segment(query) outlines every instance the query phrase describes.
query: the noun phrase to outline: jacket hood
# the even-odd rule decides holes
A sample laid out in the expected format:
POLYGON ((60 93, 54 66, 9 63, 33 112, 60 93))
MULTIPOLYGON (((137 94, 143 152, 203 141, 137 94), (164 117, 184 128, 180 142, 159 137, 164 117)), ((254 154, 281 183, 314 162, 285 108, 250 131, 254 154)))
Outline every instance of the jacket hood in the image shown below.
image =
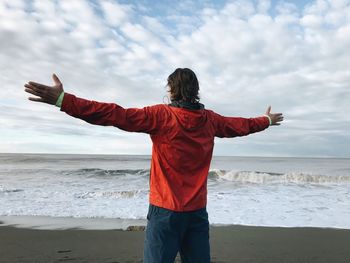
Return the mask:
POLYGON ((180 108, 190 109, 193 110, 204 109, 204 104, 198 103, 200 102, 195 103, 191 102, 183 101, 172 100, 169 106, 180 108))
POLYGON ((207 121, 207 114, 203 104, 199 103, 195 103, 180 101, 171 101, 173 102, 168 105, 170 110, 175 117, 177 121, 183 129, 187 130, 192 131, 196 130, 202 127, 207 121))

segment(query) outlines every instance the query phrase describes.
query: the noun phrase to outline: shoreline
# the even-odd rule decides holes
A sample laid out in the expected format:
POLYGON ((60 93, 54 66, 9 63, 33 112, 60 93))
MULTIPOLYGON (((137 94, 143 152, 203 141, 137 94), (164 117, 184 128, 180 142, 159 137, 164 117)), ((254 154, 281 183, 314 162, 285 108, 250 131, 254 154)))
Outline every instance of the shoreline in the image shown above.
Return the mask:
MULTIPOLYGON (((211 257, 213 263, 235 262, 276 263, 286 262, 291 263, 327 263, 325 262, 340 263, 350 262, 350 253, 349 249, 350 239, 350 229, 311 228, 303 227, 293 228, 271 227, 258 227, 234 225, 232 226, 210 226, 210 233, 211 257)), ((21 228, 2 225, 0 227, 0 262, 61 262, 65 261, 76 262, 142 262, 144 231, 100 230, 73 229, 57 230, 50 230, 21 228)))
MULTIPOLYGON (((106 218, 66 217, 36 216, 25 216, 22 215, 18 216, 0 216, 0 228, 5 226, 9 227, 30 229, 37 230, 68 230, 72 229, 87 230, 128 230, 129 227, 133 228, 144 227, 148 224, 146 219, 130 219, 110 218, 106 218)), ((210 227, 251 227, 271 228, 292 229, 304 228, 315 229, 350 230, 349 228, 336 227, 302 226, 285 226, 253 225, 243 224, 245 225, 237 224, 210 224, 210 227)))
POLYGON ((91 218, 61 217, 39 216, 0 216, 0 226, 6 226, 18 228, 22 228, 42 230, 67 230, 71 229, 92 230, 127 230, 128 227, 133 226, 146 226, 146 220, 140 219, 124 219, 102 218, 91 218))

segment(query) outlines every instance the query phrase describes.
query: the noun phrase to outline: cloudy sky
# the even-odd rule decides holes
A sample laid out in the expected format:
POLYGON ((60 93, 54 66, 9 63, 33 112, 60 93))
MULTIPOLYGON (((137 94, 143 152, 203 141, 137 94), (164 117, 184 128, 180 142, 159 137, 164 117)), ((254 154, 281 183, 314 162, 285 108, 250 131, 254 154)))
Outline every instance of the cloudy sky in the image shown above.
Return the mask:
POLYGON ((274 112, 284 112, 285 122, 280 127, 272 127, 261 133, 234 139, 216 139, 215 155, 253 156, 315 156, 350 157, 350 0, 286 1, 251 0, 203 1, 130 1, 94 0, 88 1, 0 0, 0 79, 1 83, 0 102, 0 152, 123 154, 151 154, 151 142, 146 134, 129 133, 110 127, 94 126, 60 112, 57 107, 29 101, 23 87, 24 83, 31 80, 52 85, 51 75, 54 71, 63 82, 65 91, 87 99, 116 103, 126 107, 138 107, 167 102, 166 78, 176 67, 189 67, 195 71, 200 81, 201 102, 222 115, 249 117, 262 115, 270 103, 274 112))

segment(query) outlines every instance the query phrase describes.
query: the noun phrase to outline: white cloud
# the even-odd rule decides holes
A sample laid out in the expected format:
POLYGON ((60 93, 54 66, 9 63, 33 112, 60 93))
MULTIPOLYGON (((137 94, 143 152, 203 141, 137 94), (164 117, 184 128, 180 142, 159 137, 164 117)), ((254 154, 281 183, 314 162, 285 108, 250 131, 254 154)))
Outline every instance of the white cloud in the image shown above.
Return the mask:
POLYGON ((271 7, 271 1, 269 0, 259 0, 258 2, 257 9, 259 13, 267 13, 271 7))
POLYGON ((276 6, 276 10, 278 14, 291 14, 296 13, 298 12, 298 8, 294 3, 281 1, 282 2, 278 2, 276 6))
POLYGON ((170 33, 168 29, 161 23, 155 18, 148 16, 144 16, 143 18, 142 16, 142 21, 146 28, 159 37, 164 38, 166 38, 170 33))
POLYGON ((312 1, 306 6, 304 10, 304 14, 315 14, 319 15, 323 14, 328 11, 329 11, 331 7, 330 4, 331 1, 323 0, 315 0, 317 1, 312 1))
POLYGON ((311 15, 306 15, 302 17, 301 22, 302 25, 306 27, 314 28, 318 28, 318 27, 322 26, 323 22, 323 20, 321 16, 314 15, 310 14, 311 15))
POLYGON ((53 151, 61 152, 130 153, 149 153, 150 142, 138 134, 130 134, 111 128, 93 126, 71 118, 46 105, 30 103, 22 85, 29 80, 51 84, 50 74, 55 71, 62 78, 66 91, 86 98, 119 103, 126 107, 135 107, 164 102, 166 77, 177 67, 191 67, 197 73, 200 83, 202 101, 206 106, 226 115, 252 116, 262 114, 268 105, 272 103, 273 110, 285 112, 286 120, 284 125, 250 137, 234 140, 217 140, 216 153, 232 155, 330 155, 349 156, 350 140, 343 136, 350 130, 349 113, 350 55, 350 1, 312 1, 302 10, 285 1, 273 6, 270 1, 260 0, 255 4, 251 1, 229 1, 221 8, 205 3, 199 9, 195 2, 190 1, 186 11, 182 5, 170 10, 151 15, 150 8, 142 9, 139 3, 125 5, 113 1, 101 1, 94 3, 87 1, 34 1, 29 10, 24 1, 0 1, 0 65, 2 86, 7 88, 0 94, 0 111, 5 113, 0 121, 0 151, 49 151, 51 142, 53 151), (40 136, 55 134, 56 139, 46 138, 42 145, 37 147, 40 136), (60 145, 57 141, 63 139, 70 143, 60 145), (18 138, 20 128, 25 136, 18 138), (339 148, 339 153, 334 149, 335 145, 339 148))
POLYGON ((107 21, 110 26, 119 26, 123 23, 129 21, 131 16, 133 15, 133 6, 131 5, 120 4, 116 2, 108 1, 101 1, 101 3, 100 4, 103 10, 105 17, 107 21))
POLYGON ((26 4, 24 0, 2 0, 3 4, 4 5, 8 7, 8 8, 15 9, 22 9, 22 10, 26 8, 26 4))

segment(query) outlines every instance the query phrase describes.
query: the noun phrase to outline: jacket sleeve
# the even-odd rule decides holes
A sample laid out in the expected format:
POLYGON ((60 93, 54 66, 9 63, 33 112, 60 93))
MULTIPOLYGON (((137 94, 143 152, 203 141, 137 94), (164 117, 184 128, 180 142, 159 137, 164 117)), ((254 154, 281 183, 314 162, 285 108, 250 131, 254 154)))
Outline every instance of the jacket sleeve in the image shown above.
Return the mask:
POLYGON ((244 136, 253 133, 261 131, 269 127, 269 119, 265 116, 253 118, 231 117, 227 117, 214 113, 214 120, 216 132, 215 131, 215 136, 220 138, 229 137, 244 136))
POLYGON ((160 128, 161 121, 158 117, 158 105, 141 108, 130 108, 126 109, 114 103, 105 103, 83 99, 65 92, 61 107, 61 111, 65 112, 71 116, 81 119, 92 124, 106 126, 114 126, 126 131, 135 132, 142 132, 152 134, 156 133, 160 128))

